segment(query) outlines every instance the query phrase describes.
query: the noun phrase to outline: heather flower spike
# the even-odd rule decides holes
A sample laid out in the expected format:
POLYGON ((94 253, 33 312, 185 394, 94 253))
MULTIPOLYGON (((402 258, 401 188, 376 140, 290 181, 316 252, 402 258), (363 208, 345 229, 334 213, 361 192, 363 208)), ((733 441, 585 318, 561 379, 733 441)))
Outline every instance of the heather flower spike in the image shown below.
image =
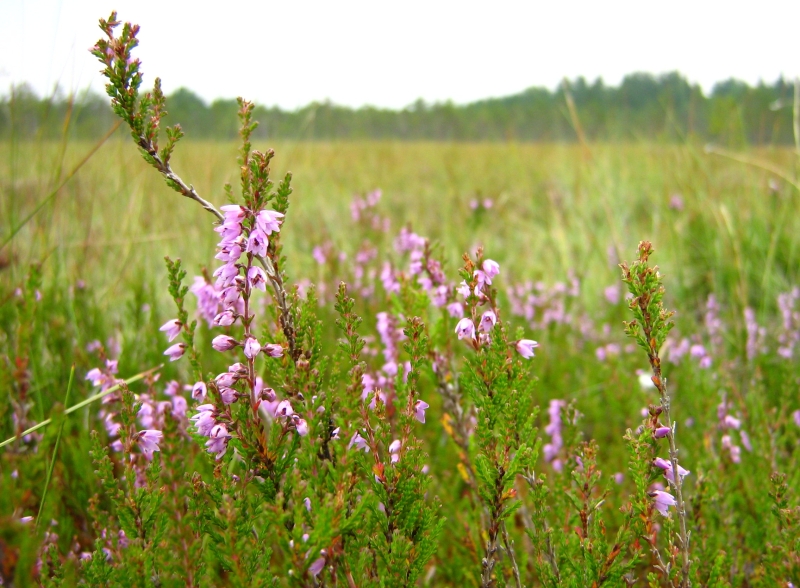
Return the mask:
POLYGON ((665 291, 663 279, 657 267, 649 266, 649 259, 653 252, 652 243, 643 240, 638 246, 638 258, 629 265, 625 263, 620 264, 622 271, 622 281, 627 284, 631 297, 628 305, 635 319, 625 323, 625 333, 636 341, 646 353, 652 370, 650 381, 660 395, 660 410, 666 426, 671 432, 666 434, 669 444, 669 470, 665 470, 665 474, 673 483, 675 498, 669 493, 658 491, 654 494, 656 507, 662 514, 666 514, 668 506, 676 506, 679 525, 681 564, 680 574, 682 587, 690 585, 689 577, 691 561, 686 509, 682 491, 682 478, 689 473, 678 465, 678 452, 670 412, 670 397, 667 390, 667 384, 662 372, 659 351, 674 324, 671 319, 674 313, 665 309, 662 302, 665 291), (675 471, 679 473, 678 477, 673 476, 675 471))

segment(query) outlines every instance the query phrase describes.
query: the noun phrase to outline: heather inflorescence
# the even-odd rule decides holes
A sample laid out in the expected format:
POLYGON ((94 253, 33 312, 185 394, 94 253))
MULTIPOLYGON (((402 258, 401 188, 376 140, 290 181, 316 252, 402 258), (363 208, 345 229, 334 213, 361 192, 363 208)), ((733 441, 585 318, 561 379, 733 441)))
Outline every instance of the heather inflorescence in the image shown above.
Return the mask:
MULTIPOLYGON (((169 310, 143 286, 130 306, 131 323, 108 325, 86 311, 92 285, 75 284, 68 307, 88 332, 71 340, 58 334, 64 320, 53 313, 58 303, 35 265, 2 309, 3 380, 11 391, 0 412, 9 415, 0 481, 0 585, 194 586, 789 586, 797 583, 800 528, 794 455, 800 432, 796 367, 798 336, 797 288, 783 285, 769 301, 738 300, 721 291, 697 291, 695 313, 668 311, 673 275, 652 265, 653 245, 643 240, 615 283, 586 257, 579 272, 565 267, 559 276, 520 272, 511 247, 476 244, 457 264, 445 245, 394 219, 380 189, 358 194, 350 202, 345 243, 323 232, 304 231, 301 251, 284 251, 296 227, 291 173, 273 181, 274 151, 253 149, 253 105, 239 99, 238 186, 225 185, 219 208, 172 170, 172 155, 183 135, 179 126, 161 129, 168 108, 159 81, 143 95, 141 65, 133 55, 139 29, 110 16, 92 52, 102 64, 112 108, 128 127, 146 163, 174 190, 212 215, 216 246, 190 280, 182 260, 165 259, 169 310), (58 363, 55 344, 77 364, 63 403, 44 410, 41 393, 56 381, 37 379, 40 363, 58 363)), ((477 236, 506 201, 478 196, 463 204, 462 218, 477 236)), ((672 196, 670 213, 684 214, 685 200, 672 196)), ((597 256, 619 263, 616 247, 597 256)))

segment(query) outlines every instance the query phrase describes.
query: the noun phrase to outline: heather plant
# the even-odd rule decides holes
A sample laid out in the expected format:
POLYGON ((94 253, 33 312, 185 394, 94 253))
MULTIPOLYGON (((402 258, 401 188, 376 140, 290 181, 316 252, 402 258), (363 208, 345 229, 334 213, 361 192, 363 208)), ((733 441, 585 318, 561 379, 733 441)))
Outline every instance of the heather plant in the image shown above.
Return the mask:
MULTIPOLYGON (((179 126, 160 128, 168 108, 158 80, 143 94, 135 25, 120 23, 112 13, 92 53, 101 61, 113 110, 124 121, 145 162, 174 190, 212 215, 216 246, 190 281, 186 263, 168 256, 164 270, 171 307, 167 311, 145 276, 136 282, 122 320, 102 313, 92 283, 76 283, 68 290, 46 282, 37 263, 7 295, 0 309, 3 387, 11 392, 1 400, 0 537, 0 580, 8 585, 219 586, 796 586, 800 543, 795 456, 800 422, 797 388, 798 295, 791 283, 772 302, 738 304, 722 290, 673 301, 673 275, 650 264, 654 246, 642 240, 633 261, 621 263, 622 281, 589 291, 596 257, 619 264, 618 248, 595 247, 578 265, 537 276, 513 270, 509 252, 475 244, 455 268, 447 245, 396 222, 379 189, 353 196, 345 243, 322 231, 302 232, 312 266, 287 253, 297 202, 289 172, 273 181, 274 151, 254 149, 253 104, 239 99, 238 186, 224 185, 224 205, 216 206, 172 168, 183 134, 179 126)), ((464 225, 475 232, 488 225, 504 201, 483 198, 465 205, 464 225)))

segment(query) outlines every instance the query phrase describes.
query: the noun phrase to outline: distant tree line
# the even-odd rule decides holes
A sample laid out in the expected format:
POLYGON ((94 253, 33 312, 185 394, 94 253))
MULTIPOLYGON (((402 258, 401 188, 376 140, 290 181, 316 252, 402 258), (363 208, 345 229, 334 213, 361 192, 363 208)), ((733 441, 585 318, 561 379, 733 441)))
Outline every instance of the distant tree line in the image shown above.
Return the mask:
MULTIPOLYGON (((686 139, 716 142, 727 145, 792 143, 792 82, 783 79, 754 87, 733 79, 715 85, 709 96, 676 72, 656 76, 645 73, 629 74, 618 87, 605 85, 601 79, 589 83, 582 77, 565 84, 555 91, 534 87, 515 95, 459 105, 450 102, 429 104, 421 100, 400 111, 366 106, 356 109, 319 101, 293 111, 257 106, 254 117, 261 122, 255 136, 273 139, 338 140, 375 139, 457 141, 518 141, 567 142, 577 140, 575 117, 571 115, 566 101, 569 93, 583 134, 591 141, 628 141, 632 140, 679 141, 686 139)), ((74 138, 91 139, 102 136, 116 120, 105 97, 89 93, 75 97, 38 97, 26 85, 14 87, 0 102, 0 137, 21 139, 62 137, 65 130, 74 138)), ((189 138, 230 141, 237 136, 236 100, 220 98, 208 105, 189 89, 181 88, 168 97, 169 114, 163 124, 179 122, 189 138)))

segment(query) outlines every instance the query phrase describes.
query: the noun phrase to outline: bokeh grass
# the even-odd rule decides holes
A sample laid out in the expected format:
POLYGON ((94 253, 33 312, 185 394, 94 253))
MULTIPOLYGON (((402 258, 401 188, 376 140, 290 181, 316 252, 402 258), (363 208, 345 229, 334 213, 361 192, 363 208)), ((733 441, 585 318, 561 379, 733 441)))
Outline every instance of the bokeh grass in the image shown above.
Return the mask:
MULTIPOLYGON (((671 292, 678 298, 702 298, 713 290, 741 305, 758 305, 797 280, 799 225, 797 193, 767 172, 705 153, 698 146, 594 144, 589 158, 575 145, 394 143, 277 143, 274 171, 293 171, 295 189, 285 246, 296 277, 312 271, 311 248, 327 238, 342 248, 350 238, 349 205, 352 195, 377 188, 384 190, 382 208, 393 220, 394 230, 409 222, 415 231, 442 243, 445 258, 457 263, 462 253, 480 243, 517 279, 563 279, 570 269, 587 282, 588 293, 616 279, 617 269, 609 261, 610 247, 618 259, 633 251, 641 238, 650 238, 658 249, 660 266, 670 278, 671 292), (470 199, 492 198, 496 204, 477 227, 471 221, 470 199), (672 195, 681 195, 685 208, 679 212, 669 206, 672 195)), ((162 256, 181 256, 189 269, 210 263, 214 242, 210 215, 171 192, 125 140, 110 140, 57 194, 52 205, 46 206, 1 253, 11 261, 1 276, 8 285, 20 280, 30 263, 44 262, 46 280, 89 281, 110 300, 119 300, 142 275, 163 277, 162 256)), ((70 143, 62 157, 60 145, 32 142, 0 147, 2 238, 57 184, 57 172, 66 173, 93 147, 90 143, 70 143)), ((183 143, 174 160, 174 168, 206 198, 223 204, 222 185, 238 181, 235 144, 183 143)), ((751 154, 790 169, 795 157, 789 149, 762 149, 751 154)))

